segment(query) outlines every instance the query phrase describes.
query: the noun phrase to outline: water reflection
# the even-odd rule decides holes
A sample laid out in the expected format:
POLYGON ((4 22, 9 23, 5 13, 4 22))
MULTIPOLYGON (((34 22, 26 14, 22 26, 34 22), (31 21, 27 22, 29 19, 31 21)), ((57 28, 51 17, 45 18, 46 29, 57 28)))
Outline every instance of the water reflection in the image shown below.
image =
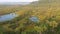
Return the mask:
POLYGON ((18 15, 14 13, 9 13, 11 14, 8 14, 0 16, 0 21, 10 20, 11 19, 17 16, 18 16, 18 15))
POLYGON ((38 22, 39 21, 38 17, 34 16, 32 16, 28 19, 34 22, 38 22))

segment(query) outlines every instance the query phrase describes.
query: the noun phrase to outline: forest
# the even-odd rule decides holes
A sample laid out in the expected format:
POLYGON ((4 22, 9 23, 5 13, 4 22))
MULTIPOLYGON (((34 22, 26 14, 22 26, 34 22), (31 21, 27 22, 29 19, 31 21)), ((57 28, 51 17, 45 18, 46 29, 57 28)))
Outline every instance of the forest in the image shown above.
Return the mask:
POLYGON ((60 34, 60 0, 41 0, 43 1, 38 0, 40 1, 33 2, 27 5, 25 5, 21 6, 23 5, 18 5, 14 6, 16 5, 6 6, 0 6, 1 10, 0 8, 0 15, 8 14, 11 13, 17 13, 15 14, 20 15, 18 16, 13 19, 7 21, 1 22, 0 23, 0 34, 60 34))

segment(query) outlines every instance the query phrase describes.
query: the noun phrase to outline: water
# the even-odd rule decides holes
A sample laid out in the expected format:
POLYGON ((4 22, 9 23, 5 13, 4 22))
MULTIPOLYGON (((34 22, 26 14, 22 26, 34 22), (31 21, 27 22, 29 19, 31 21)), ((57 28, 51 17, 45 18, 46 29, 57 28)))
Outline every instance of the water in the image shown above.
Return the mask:
MULTIPOLYGON (((8 14, 0 16, 0 21, 3 21, 10 20, 18 16, 19 15, 15 13, 11 13, 9 14, 8 14)), ((28 19, 34 22, 38 22, 39 21, 38 17, 34 16, 32 16, 28 19)))
POLYGON ((38 17, 34 16, 32 16, 28 19, 34 22, 38 22, 39 21, 38 17))
POLYGON ((16 17, 17 15, 18 17, 18 15, 14 13, 9 13, 11 14, 8 14, 0 16, 0 21, 4 21, 9 20, 16 17))

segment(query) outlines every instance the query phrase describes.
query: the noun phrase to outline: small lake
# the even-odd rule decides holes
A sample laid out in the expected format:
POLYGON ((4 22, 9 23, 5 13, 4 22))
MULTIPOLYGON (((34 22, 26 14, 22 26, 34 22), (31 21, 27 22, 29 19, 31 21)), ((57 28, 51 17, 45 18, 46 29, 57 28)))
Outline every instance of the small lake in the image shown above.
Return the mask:
POLYGON ((0 16, 0 21, 4 21, 12 19, 16 17, 17 16, 19 16, 15 13, 9 13, 11 14, 7 14, 0 16))

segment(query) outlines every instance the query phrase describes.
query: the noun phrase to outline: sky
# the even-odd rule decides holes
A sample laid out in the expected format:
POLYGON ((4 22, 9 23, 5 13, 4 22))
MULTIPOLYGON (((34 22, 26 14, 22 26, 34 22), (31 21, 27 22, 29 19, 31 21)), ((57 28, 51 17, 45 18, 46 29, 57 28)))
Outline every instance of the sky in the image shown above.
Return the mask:
POLYGON ((0 0, 0 2, 28 2, 37 1, 39 0, 0 0))

